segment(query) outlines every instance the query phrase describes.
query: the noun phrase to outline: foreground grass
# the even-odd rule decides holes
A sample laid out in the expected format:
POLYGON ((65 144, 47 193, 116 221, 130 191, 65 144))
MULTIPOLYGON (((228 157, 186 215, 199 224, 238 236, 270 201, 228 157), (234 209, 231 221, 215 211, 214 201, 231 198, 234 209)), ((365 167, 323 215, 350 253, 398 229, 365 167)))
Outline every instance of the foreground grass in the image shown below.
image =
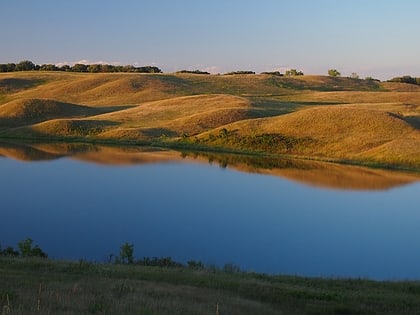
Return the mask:
POLYGON ((240 272, 230 273, 207 269, 171 268, 89 263, 85 261, 69 262, 30 258, 0 258, 0 306, 5 314, 217 314, 261 314, 417 314, 420 307, 420 282, 378 282, 366 280, 324 279, 266 275, 240 272))

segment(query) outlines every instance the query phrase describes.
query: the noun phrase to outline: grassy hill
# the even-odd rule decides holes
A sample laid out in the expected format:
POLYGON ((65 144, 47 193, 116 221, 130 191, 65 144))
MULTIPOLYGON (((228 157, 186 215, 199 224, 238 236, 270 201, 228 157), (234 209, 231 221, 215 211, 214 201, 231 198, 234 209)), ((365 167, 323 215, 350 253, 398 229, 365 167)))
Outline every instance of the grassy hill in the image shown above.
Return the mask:
POLYGON ((420 169, 420 87, 401 83, 382 82, 335 77, 314 76, 283 77, 268 75, 217 75, 108 73, 104 74, 37 72, 0 73, 0 137, 8 138, 79 141, 97 141, 119 143, 146 143, 193 147, 211 150, 215 149, 290 155, 308 158, 416 169, 420 169))

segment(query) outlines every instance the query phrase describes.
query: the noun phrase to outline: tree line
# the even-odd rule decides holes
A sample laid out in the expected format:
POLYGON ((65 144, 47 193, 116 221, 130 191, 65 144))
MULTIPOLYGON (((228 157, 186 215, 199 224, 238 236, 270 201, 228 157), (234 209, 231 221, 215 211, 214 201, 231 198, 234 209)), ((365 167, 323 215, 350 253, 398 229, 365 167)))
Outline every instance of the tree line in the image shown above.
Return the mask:
POLYGON ((411 84, 420 85, 420 77, 413 77, 406 75, 408 76, 396 77, 393 78, 387 81, 391 82, 395 82, 406 83, 411 84))
POLYGON ((55 71, 76 72, 99 73, 122 72, 145 73, 162 73, 162 70, 155 66, 146 66, 138 67, 131 65, 127 65, 123 66, 119 65, 101 64, 85 64, 77 63, 72 66, 66 65, 59 66, 52 64, 46 64, 38 65, 29 60, 25 60, 18 63, 12 63, 0 64, 0 72, 30 71, 55 71))

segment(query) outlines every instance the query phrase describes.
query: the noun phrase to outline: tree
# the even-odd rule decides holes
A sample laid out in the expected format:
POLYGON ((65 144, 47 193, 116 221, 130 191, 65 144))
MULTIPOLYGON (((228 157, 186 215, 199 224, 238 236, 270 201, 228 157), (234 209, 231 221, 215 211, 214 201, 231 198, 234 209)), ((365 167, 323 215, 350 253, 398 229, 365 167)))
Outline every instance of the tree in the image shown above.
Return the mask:
POLYGON ((32 61, 27 60, 19 62, 16 66, 16 71, 26 71, 35 70, 36 66, 32 61))
POLYGON ((359 79, 360 78, 358 74, 354 72, 350 75, 351 80, 352 79, 359 79))
POLYGON ((71 68, 73 72, 87 72, 88 66, 84 64, 76 64, 71 68))
POLYGON ((102 71, 102 65, 100 64, 92 64, 87 67, 87 71, 91 73, 98 73, 102 71))
POLYGON ((31 256, 47 258, 49 256, 37 245, 36 244, 33 248, 32 245, 33 241, 30 237, 25 240, 21 241, 18 244, 18 248, 19 246, 21 256, 26 257, 31 257, 31 256))
POLYGON ((134 245, 127 242, 125 242, 120 248, 120 257, 119 255, 120 261, 124 264, 133 264, 134 262, 134 245))
POLYGON ((39 70, 44 71, 57 71, 61 69, 56 66, 57 65, 51 64, 44 64, 39 67, 39 70))
POLYGON ((285 75, 288 76, 296 76, 303 75, 305 74, 301 71, 297 71, 296 69, 289 69, 291 70, 286 70, 285 75))
POLYGON ((341 74, 338 70, 334 69, 329 69, 328 71, 328 75, 332 77, 337 77, 341 76, 341 74))

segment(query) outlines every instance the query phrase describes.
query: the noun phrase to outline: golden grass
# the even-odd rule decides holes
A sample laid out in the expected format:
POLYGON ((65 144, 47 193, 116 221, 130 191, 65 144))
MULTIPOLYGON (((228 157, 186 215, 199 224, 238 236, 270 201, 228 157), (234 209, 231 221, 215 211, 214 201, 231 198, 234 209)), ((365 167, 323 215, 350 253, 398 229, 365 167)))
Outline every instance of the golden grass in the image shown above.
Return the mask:
POLYGON ((121 124, 118 128, 108 132, 101 136, 112 137, 120 137, 124 132, 129 134, 148 137, 158 137, 164 134, 166 135, 179 136, 183 134, 192 135, 242 119, 251 115, 251 107, 250 102, 245 99, 239 97, 226 95, 200 95, 196 96, 191 96, 174 98, 142 104, 136 107, 116 112, 96 116, 96 119, 102 119, 117 122, 121 124))
MULTIPOLYGON (((387 156, 386 163, 420 165, 420 132, 401 118, 391 113, 352 106, 322 106, 302 110, 289 114, 276 117, 241 121, 225 126, 228 131, 240 137, 262 134, 276 134, 299 139, 306 139, 304 146, 300 146, 291 149, 286 153, 316 157, 346 160, 369 160, 380 163, 385 161, 384 157, 387 156)), ((209 136, 206 133, 200 136, 204 139, 209 136)))
POLYGON ((273 134, 288 137, 287 149, 268 146, 269 152, 284 153, 308 157, 390 164, 420 168, 419 138, 420 118, 420 87, 407 84, 315 76, 281 77, 266 75, 223 75, 111 73, 101 74, 40 72, 0 73, 0 112, 0 128, 4 137, 66 137, 91 139, 139 141, 165 138, 174 140, 187 136, 198 136, 202 144, 211 146, 215 145, 242 150, 252 150, 253 138, 245 148, 231 140, 205 141, 209 134, 216 135, 224 127, 237 136, 255 137, 273 134))

